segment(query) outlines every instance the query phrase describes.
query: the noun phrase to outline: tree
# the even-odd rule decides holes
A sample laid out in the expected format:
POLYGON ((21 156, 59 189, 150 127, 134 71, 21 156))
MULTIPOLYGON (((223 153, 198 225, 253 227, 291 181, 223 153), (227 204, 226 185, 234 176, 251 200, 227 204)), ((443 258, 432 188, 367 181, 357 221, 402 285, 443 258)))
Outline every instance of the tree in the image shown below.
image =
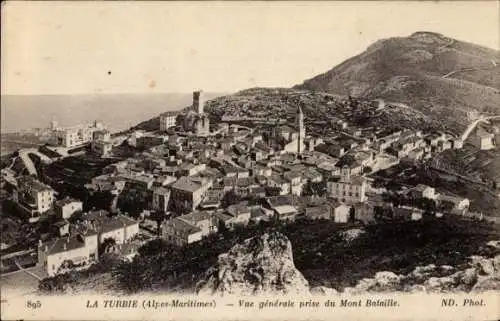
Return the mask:
POLYGON ((72 272, 67 272, 69 273, 59 274, 52 277, 45 278, 39 282, 39 290, 45 293, 56 293, 54 292, 64 293, 68 287, 70 283, 74 282, 76 279, 76 275, 72 272))
POLYGON ((420 198, 419 201, 418 207, 422 209, 427 213, 431 214, 436 212, 437 208, 436 203, 434 200, 426 198, 420 198))
POLYGON ((450 202, 446 201, 441 201, 439 205, 439 210, 443 212, 449 212, 454 208, 454 204, 450 202))
POLYGON ((353 222, 354 220, 355 222, 355 209, 352 205, 349 210, 349 221, 353 222))
POLYGON ((278 187, 266 187, 266 195, 269 196, 279 196, 281 191, 282 190, 278 187))
MULTIPOLYGON (((151 201, 151 194, 147 191, 142 191, 141 189, 137 189, 126 187, 120 195, 117 201, 117 206, 120 211, 128 213, 133 217, 138 217, 143 210, 148 208, 151 201)), ((111 198, 109 203, 108 203, 106 208, 109 208, 112 200, 111 198)))
POLYGON ((224 222, 225 221, 219 220, 218 223, 218 233, 222 234, 224 237, 228 232, 229 231, 224 222))
POLYGON ((363 168, 363 174, 367 174, 372 172, 374 170, 369 166, 367 166, 363 168))
POLYGON ((75 212, 68 218, 68 221, 73 224, 78 222, 81 221, 84 213, 84 212, 79 210, 75 212))
POLYGON ((134 293, 144 288, 147 281, 145 280, 143 275, 144 267, 140 265, 138 261, 134 260, 132 263, 122 262, 115 267, 112 271, 113 276, 117 279, 119 284, 124 288, 124 290, 130 293, 134 293))
POLYGON ((150 218, 152 220, 156 222, 157 224, 157 231, 160 232, 161 225, 163 221, 167 218, 167 214, 165 212, 161 211, 155 211, 151 213, 150 218))
POLYGON ((324 180, 320 182, 307 182, 307 183, 304 187, 304 194, 305 196, 309 196, 313 195, 322 197, 326 195, 327 191, 327 185, 325 180, 324 180))
POLYGON ((243 200, 242 197, 237 194, 236 193, 234 190, 229 190, 224 196, 222 200, 222 204, 224 208, 225 207, 236 204, 242 201, 243 200))
POLYGON ((70 269, 74 267, 75 265, 73 261, 68 259, 66 260, 64 260, 61 265, 61 268, 66 269, 70 269))
POLYGON ((98 251, 100 256, 105 253, 109 252, 111 248, 115 245, 116 245, 116 240, 113 238, 109 237, 109 238, 104 239, 100 246, 99 247, 98 251))
POLYGON ((165 240, 161 238, 159 238, 151 241, 145 244, 138 249, 138 253, 141 257, 145 257, 152 256, 167 252, 170 253, 176 252, 179 249, 173 245, 169 243, 165 240))
POLYGON ((384 211, 382 207, 380 206, 375 206, 374 209, 374 218, 377 219, 381 219, 383 217, 384 211))

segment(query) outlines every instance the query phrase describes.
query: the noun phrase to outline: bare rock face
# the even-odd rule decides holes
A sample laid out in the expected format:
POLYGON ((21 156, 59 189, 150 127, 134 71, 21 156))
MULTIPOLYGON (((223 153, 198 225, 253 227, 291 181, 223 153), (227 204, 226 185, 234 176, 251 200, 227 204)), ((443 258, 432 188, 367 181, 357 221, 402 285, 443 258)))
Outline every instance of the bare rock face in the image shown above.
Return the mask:
POLYGON ((356 239, 360 237, 361 235, 365 233, 366 232, 362 229, 356 228, 355 229, 351 229, 341 232, 340 233, 341 237, 347 242, 351 242, 356 239))
POLYGON ((500 290, 500 255, 496 255, 493 259, 486 259, 479 257, 472 257, 473 263, 479 266, 479 272, 477 281, 472 289, 473 292, 479 292, 493 290, 500 290))
MULTIPOLYGON (((471 256, 468 264, 459 268, 446 265, 436 266, 435 264, 431 264, 424 266, 418 266, 411 272, 405 275, 398 275, 392 272, 387 271, 377 272, 373 278, 365 278, 361 280, 353 287, 344 288, 343 292, 349 294, 361 294, 375 292, 412 292, 440 293, 461 292, 479 292, 493 290, 500 290, 500 254, 490 258, 479 256, 471 256)), ((498 243, 489 242, 488 245, 496 247, 498 243)))
POLYGON ((282 295, 309 294, 309 283, 296 268, 294 264, 291 244, 287 237, 279 233, 273 232, 245 240, 242 244, 235 245, 229 252, 220 255, 216 264, 206 272, 204 279, 197 284, 197 293, 201 295, 241 296, 258 295, 282 295))
POLYGON ((311 294, 318 296, 328 296, 339 295, 339 292, 336 290, 328 287, 322 286, 319 286, 311 288, 311 294))
POLYGON ((374 278, 367 278, 363 279, 354 287, 345 288, 343 292, 352 295, 356 295, 368 293, 373 292, 393 292, 400 284, 404 276, 398 275, 392 272, 388 271, 382 271, 375 274, 374 278))

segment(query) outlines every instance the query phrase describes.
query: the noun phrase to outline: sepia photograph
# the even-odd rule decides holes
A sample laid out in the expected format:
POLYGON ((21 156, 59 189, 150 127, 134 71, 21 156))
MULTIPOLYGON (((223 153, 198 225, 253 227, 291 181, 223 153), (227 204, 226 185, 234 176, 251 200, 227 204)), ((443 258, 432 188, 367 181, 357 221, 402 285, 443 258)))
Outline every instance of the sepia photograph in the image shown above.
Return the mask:
POLYGON ((500 318, 500 10, 499 1, 95 1, 3 1, 1 11, 1 124, 0 255, 1 319, 6 320, 237 320, 496 320, 500 318))

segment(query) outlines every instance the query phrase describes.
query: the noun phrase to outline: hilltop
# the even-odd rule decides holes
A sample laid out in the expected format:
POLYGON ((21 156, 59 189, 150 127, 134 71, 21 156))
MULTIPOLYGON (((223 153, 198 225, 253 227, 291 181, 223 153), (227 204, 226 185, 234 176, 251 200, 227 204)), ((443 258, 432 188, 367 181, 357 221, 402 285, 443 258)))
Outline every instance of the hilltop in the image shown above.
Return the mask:
POLYGON ((480 113, 500 114, 498 102, 500 95, 500 55, 499 51, 460 41, 436 33, 426 32, 417 32, 407 37, 397 37, 380 40, 371 45, 362 53, 347 60, 330 70, 303 82, 293 88, 304 90, 319 91, 368 99, 381 98, 391 102, 401 102, 436 119, 443 119, 448 125, 461 127, 468 122, 467 112, 476 110, 480 113))
MULTIPOLYGON (((500 55, 499 51, 460 41, 431 32, 418 32, 406 37, 396 37, 380 40, 371 45, 362 53, 347 60, 330 70, 291 88, 251 88, 226 96, 221 96, 207 102, 206 111, 214 118, 220 120, 222 115, 288 119, 299 105, 303 108, 307 121, 314 122, 325 120, 325 116, 335 116, 346 107, 345 102, 349 96, 362 106, 375 99, 383 99, 391 108, 374 113, 360 109, 359 114, 367 114, 364 118, 351 115, 343 119, 354 125, 370 124, 384 126, 396 123, 409 128, 448 129, 457 134, 464 130, 468 123, 479 114, 500 114, 498 102, 500 98, 500 55)), ((141 123, 131 129, 153 129, 158 127, 158 118, 141 123)))
MULTIPOLYGON (((424 130, 441 128, 441 122, 433 119, 418 111, 401 104, 392 104, 380 110, 373 106, 371 101, 362 99, 349 100, 347 96, 290 88, 261 88, 257 87, 243 90, 233 94, 214 98, 206 101, 205 110, 212 119, 212 125, 225 120, 226 116, 242 120, 249 118, 258 118, 269 124, 281 121, 295 122, 297 107, 301 107, 305 116, 305 124, 308 129, 308 133, 323 136, 330 136, 333 128, 332 121, 341 120, 347 121, 350 125, 363 128, 378 127, 382 128, 403 127, 424 130)), ((159 126, 159 116, 140 123, 130 130, 156 130, 159 126)))

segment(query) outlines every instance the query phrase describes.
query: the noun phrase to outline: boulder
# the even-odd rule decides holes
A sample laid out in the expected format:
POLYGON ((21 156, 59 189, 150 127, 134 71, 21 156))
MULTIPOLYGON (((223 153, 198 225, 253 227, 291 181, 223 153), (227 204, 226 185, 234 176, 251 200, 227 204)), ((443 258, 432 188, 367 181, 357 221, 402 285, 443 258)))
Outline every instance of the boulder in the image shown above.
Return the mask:
POLYGON ((338 295, 339 293, 337 290, 323 286, 317 286, 310 289, 311 294, 316 295, 322 295, 327 296, 338 295))
POLYGON ((474 292, 495 291, 500 291, 500 277, 496 276, 498 277, 485 277, 479 278, 478 282, 474 285, 471 291, 474 292))
POLYGON ((487 245, 498 249, 500 249, 500 241, 498 240, 494 240, 487 242, 486 246, 487 245))
POLYGON ((245 240, 243 243, 235 245, 230 251, 219 256, 216 264, 207 271, 204 277, 197 285, 197 294, 219 295, 223 296, 232 295, 238 296, 259 295, 286 295, 309 294, 309 283, 295 267, 293 260, 291 242, 282 234, 275 232, 245 240))
POLYGON ((347 242, 350 242, 356 239, 360 236, 366 232, 362 229, 357 229, 350 229, 346 231, 340 233, 341 237, 347 242))
POLYGON ((472 266, 477 266, 480 268, 480 272, 485 273, 483 274, 491 275, 495 274, 496 270, 494 264, 493 259, 483 258, 485 257, 479 256, 472 256, 471 258, 472 262, 472 266))

